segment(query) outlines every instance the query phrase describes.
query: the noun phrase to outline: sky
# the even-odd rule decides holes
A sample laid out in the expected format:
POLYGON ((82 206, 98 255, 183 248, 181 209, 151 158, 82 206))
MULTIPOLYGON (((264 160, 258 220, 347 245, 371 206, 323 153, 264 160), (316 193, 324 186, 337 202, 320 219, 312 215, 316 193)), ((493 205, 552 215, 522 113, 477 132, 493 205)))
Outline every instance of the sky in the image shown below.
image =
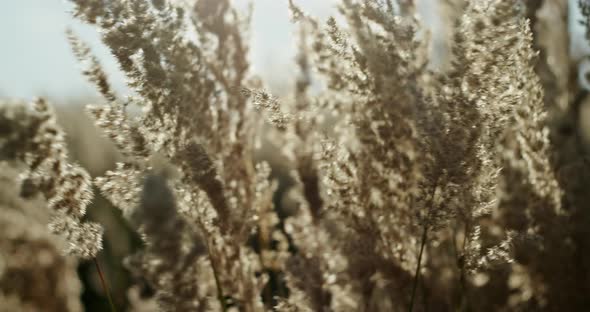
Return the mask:
MULTIPOLYGON (((119 72, 117 64, 106 48, 100 43, 99 36, 93 28, 72 18, 70 12, 72 6, 69 0, 5 0, 0 11, 0 97, 22 98, 27 99, 36 96, 44 96, 63 99, 87 96, 98 96, 93 87, 81 74, 80 68, 71 51, 66 39, 65 31, 69 26, 85 41, 89 43, 94 53, 100 60, 116 90, 125 92, 123 74, 119 72)), ((296 49, 293 37, 294 31, 289 19, 287 0, 253 0, 255 7, 251 37, 251 54, 252 70, 265 81, 271 90, 285 88, 291 84, 287 77, 295 77, 288 72, 295 70, 293 60, 296 49)), ((590 46, 584 38, 584 28, 577 22, 581 16, 576 5, 577 0, 568 0, 570 4, 570 21, 571 51, 576 59, 590 54, 590 46)), ((295 0, 303 9, 313 15, 323 19, 334 13, 336 0, 295 0)), ((438 0, 417 0, 423 22, 436 32, 438 28, 433 6, 438 0)), ((239 3, 248 0, 234 0, 239 3)))
MULTIPOLYGON (((70 26, 84 41, 88 42, 106 70, 113 85, 120 92, 125 92, 123 74, 119 72, 116 62, 109 52, 100 42, 97 32, 91 27, 72 18, 70 12, 73 6, 66 0, 16 0, 4 2, 0 14, 0 96, 5 97, 30 99, 35 96, 46 96, 54 98, 62 98, 88 96, 98 96, 93 87, 80 73, 80 68, 71 51, 64 32, 70 26)), ((292 70, 294 48, 292 27, 290 23, 286 0, 255 0, 255 8, 252 28, 251 47, 251 58, 254 71, 260 74, 265 81, 272 81, 279 86, 283 83, 276 78, 276 73, 292 70)), ((310 13, 323 18, 334 12, 334 0, 298 0, 299 5, 310 13)), ((291 76, 282 73, 281 77, 291 76)))

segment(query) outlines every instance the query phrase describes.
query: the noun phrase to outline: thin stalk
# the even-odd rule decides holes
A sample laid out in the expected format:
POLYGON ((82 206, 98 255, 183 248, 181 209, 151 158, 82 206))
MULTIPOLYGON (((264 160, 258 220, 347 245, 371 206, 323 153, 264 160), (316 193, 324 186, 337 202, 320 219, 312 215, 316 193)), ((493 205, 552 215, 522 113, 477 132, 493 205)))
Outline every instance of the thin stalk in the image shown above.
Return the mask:
POLYGON ((116 312, 116 309, 114 304, 112 298, 110 291, 103 274, 99 263, 97 259, 93 258, 96 268, 100 278, 102 287, 106 295, 112 312, 116 312))
MULTIPOLYGON (((468 290, 466 282, 465 263, 464 264, 465 259, 461 259, 460 264, 460 274, 461 300, 461 311, 468 310, 469 305, 467 293, 468 293, 468 290)), ((466 254, 467 245, 469 240, 469 236, 470 226, 469 222, 465 222, 464 237, 462 251, 463 256, 467 255, 466 254)))
POLYGON ((458 240, 458 232, 457 228, 460 226, 459 222, 461 221, 457 220, 457 224, 453 228, 453 253, 456 261, 457 277, 458 275, 457 283, 459 290, 459 297, 457 305, 456 311, 462 311, 463 299, 463 287, 462 282, 463 268, 462 268, 460 252, 459 250, 461 245, 458 240))
POLYGON ((218 299, 221 305, 222 311, 225 312, 227 311, 227 307, 225 301, 223 290, 221 284, 218 273, 217 268, 214 263, 214 259, 211 256, 208 239, 206 242, 209 258, 211 265, 217 290, 218 295, 218 299))
MULTIPOLYGON (((223 290, 216 265, 215 266, 214 260, 212 256, 209 238, 205 238, 204 240, 206 247, 207 251, 207 255, 209 259, 214 277, 215 282, 218 295, 217 296, 221 306, 223 312, 227 312, 227 307, 225 301, 223 290)), ((207 233, 204 225, 200 219, 198 225, 203 232, 203 233, 207 233)))
MULTIPOLYGON (((428 224, 427 220, 430 219, 432 208, 430 208, 427 215, 424 225, 421 241, 420 249, 419 253, 417 266, 414 277, 413 284, 411 299, 409 308, 409 312, 412 312, 413 310, 417 288, 420 275, 421 264, 423 255, 427 240, 428 230, 428 224)), ((436 174, 434 182, 432 185, 432 189, 430 195, 430 197, 426 206, 426 207, 430 207, 433 203, 434 198, 440 177, 440 174, 436 174)))
POLYGON ((426 244, 428 229, 428 225, 424 225, 421 242, 420 250, 418 258, 418 261, 414 278, 413 282, 413 286, 410 304, 409 308, 409 312, 412 312, 414 304, 416 292, 420 274, 421 264, 424 249, 426 244))

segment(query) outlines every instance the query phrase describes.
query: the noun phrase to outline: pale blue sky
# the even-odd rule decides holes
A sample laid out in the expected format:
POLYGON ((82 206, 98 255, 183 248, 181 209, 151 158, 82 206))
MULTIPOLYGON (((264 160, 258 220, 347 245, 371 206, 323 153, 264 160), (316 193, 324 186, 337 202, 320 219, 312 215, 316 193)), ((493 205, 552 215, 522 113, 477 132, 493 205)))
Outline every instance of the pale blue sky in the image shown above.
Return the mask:
MULTIPOLYGON (((89 43, 107 71, 116 89, 123 90, 124 80, 108 50, 102 46, 94 29, 71 18, 69 12, 71 5, 68 0, 4 0, 0 12, 0 97, 10 97, 29 98, 39 95, 61 98, 84 96, 96 96, 96 92, 80 73, 80 69, 70 50, 64 32, 67 27, 71 27, 85 40, 89 43)), ((291 24, 288 17, 287 0, 253 0, 255 4, 255 15, 253 19, 251 45, 251 58, 254 71, 261 76, 271 88, 281 89, 290 85, 291 81, 285 81, 286 77, 294 77, 287 72, 293 70, 294 47, 291 24)), ((575 58, 590 54, 590 46, 583 37, 583 27, 578 23, 579 14, 576 0, 569 0, 572 18, 570 25, 572 53, 575 58)), ((296 0, 300 6, 313 15, 324 18, 334 12, 335 0, 296 0)), ((421 0, 417 2, 426 24, 431 26, 434 32, 439 31, 435 10, 431 9, 438 0, 421 0)), ((234 0, 239 3, 247 0, 234 0)))
MULTIPOLYGON (((0 11, 0 96, 26 98, 41 95, 57 98, 66 98, 72 96, 97 95, 93 88, 80 73, 80 69, 70 50, 64 32, 67 27, 72 27, 84 40, 88 41, 108 72, 113 83, 118 90, 123 90, 124 81, 107 49, 102 46, 94 29, 71 18, 69 12, 71 5, 67 0, 14 0, 4 2, 0 11)), ((273 73, 282 73, 280 77, 289 77, 283 73, 291 69, 293 52, 292 31, 288 16, 287 0, 255 0, 255 15, 253 20, 252 43, 252 59, 254 70, 263 76, 266 81, 274 81, 275 87, 280 87, 282 83, 273 73)), ((334 2, 330 0, 299 0, 298 3, 309 12, 324 17, 333 12, 334 2)))

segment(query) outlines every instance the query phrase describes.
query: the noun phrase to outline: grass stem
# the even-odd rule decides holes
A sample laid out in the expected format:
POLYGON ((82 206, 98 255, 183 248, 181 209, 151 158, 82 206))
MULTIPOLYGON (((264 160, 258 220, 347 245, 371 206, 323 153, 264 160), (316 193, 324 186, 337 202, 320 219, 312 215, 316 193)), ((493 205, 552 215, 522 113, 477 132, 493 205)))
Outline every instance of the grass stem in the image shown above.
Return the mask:
POLYGON ((419 279, 422 259, 424 250, 426 243, 427 238, 428 226, 424 224, 424 229, 422 234, 421 243, 416 270, 413 282, 413 285, 411 299, 409 308, 409 312, 412 312, 413 310, 415 299, 416 292, 419 279))
POLYGON ((116 312, 116 309, 114 304, 112 298, 108 285, 105 279, 99 263, 97 259, 95 257, 93 260, 95 264, 97 271, 99 275, 102 287, 106 295, 112 312, 116 312))
POLYGON ((207 242, 207 246, 209 258, 217 290, 218 296, 217 296, 221 306, 222 311, 225 312, 227 311, 227 307, 223 290, 219 276, 219 274, 213 258, 209 244, 209 242, 207 242))

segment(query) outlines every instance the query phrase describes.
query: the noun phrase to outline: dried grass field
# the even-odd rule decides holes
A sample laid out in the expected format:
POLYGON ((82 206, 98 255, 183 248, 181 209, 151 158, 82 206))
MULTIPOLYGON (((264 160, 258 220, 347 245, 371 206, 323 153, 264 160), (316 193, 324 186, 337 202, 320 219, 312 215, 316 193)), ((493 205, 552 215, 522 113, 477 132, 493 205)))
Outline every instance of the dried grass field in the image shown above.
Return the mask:
POLYGON ((41 96, 30 100, 0 97, 0 311, 277 311, 281 312, 334 311, 586 311, 590 305, 590 57, 590 3, 586 1, 443 0, 427 15, 440 21, 435 32, 428 26, 418 0, 337 0, 333 18, 319 18, 301 8, 296 0, 286 0, 294 32, 292 71, 262 74, 252 63, 250 32, 257 0, 247 9, 229 0, 69 0, 74 18, 97 31, 125 79, 126 93, 118 90, 94 49, 72 28, 64 33, 85 77, 101 98, 72 97, 67 104, 41 96), (267 87, 281 79, 284 92, 275 95, 267 87))

